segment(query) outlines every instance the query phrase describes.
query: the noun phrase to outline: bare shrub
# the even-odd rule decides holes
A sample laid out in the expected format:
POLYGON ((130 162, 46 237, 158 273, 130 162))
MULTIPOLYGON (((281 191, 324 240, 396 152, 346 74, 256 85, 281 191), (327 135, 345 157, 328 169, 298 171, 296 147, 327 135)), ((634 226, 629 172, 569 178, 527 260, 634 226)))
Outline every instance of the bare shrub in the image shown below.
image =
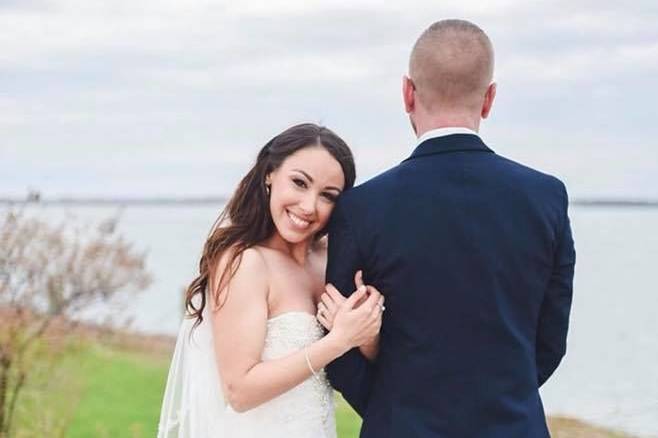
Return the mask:
POLYGON ((70 221, 54 226, 41 219, 10 209, 0 216, 0 437, 9 437, 19 396, 31 374, 48 363, 52 363, 66 351, 67 339, 79 317, 91 308, 110 304, 123 292, 144 290, 151 281, 145 267, 145 254, 138 252, 117 231, 117 218, 111 218, 96 226, 78 227, 70 221))

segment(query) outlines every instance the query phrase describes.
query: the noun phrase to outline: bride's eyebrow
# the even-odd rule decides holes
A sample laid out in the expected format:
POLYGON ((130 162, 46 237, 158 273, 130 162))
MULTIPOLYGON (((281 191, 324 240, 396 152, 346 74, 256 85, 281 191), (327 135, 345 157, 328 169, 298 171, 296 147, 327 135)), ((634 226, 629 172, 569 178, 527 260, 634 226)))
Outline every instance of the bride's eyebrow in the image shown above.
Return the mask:
MULTIPOLYGON (((312 183, 314 182, 313 178, 306 172, 300 169, 292 169, 292 171, 298 172, 302 174, 312 183)), ((324 189, 330 190, 334 190, 338 192, 339 194, 343 191, 339 188, 334 186, 328 186, 324 189)))
POLYGON ((304 171, 300 169, 291 169, 294 171, 298 172, 302 174, 303 174, 312 184, 314 180, 313 179, 309 174, 304 171))

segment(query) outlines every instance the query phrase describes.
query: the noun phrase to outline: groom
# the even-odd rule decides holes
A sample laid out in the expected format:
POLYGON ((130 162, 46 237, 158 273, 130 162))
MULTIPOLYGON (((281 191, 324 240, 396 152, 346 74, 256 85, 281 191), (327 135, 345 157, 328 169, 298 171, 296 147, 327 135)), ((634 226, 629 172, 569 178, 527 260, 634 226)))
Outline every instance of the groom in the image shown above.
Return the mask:
POLYGON ((343 291, 352 291, 355 270, 363 269, 365 282, 378 288, 387 298, 377 361, 369 363, 355 348, 326 368, 331 382, 363 418, 361 438, 541 438, 549 436, 538 388, 551 376, 565 353, 574 269, 575 253, 567 211, 568 197, 561 181, 495 154, 478 135, 481 120, 489 115, 496 92, 493 76, 494 55, 490 40, 478 26, 463 20, 444 20, 433 24, 418 39, 411 54, 408 77, 403 78, 404 105, 418 140, 412 155, 401 164, 342 195, 334 211, 330 230, 327 280, 343 291))

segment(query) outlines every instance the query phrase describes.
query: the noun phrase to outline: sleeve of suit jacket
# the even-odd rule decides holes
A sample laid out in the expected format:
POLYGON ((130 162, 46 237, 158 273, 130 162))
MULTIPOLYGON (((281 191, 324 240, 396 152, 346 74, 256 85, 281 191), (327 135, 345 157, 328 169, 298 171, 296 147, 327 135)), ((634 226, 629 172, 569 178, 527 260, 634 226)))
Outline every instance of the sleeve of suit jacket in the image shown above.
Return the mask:
MULTIPOLYGON (((349 295, 355 290, 354 275, 357 270, 364 268, 355 239, 350 226, 347 208, 339 200, 333 213, 329 228, 328 243, 329 241, 326 281, 332 284, 344 295, 349 295)), ((368 402, 371 374, 370 364, 356 347, 334 361, 326 367, 327 374, 333 387, 338 390, 359 415, 363 416, 368 402)))
POLYGON ((572 298, 573 283, 575 260, 575 252, 568 212, 568 197, 563 184, 561 184, 563 203, 560 223, 555 244, 553 269, 541 309, 537 337, 537 347, 536 355, 538 378, 538 385, 541 386, 555 371, 566 351, 566 342, 572 298))

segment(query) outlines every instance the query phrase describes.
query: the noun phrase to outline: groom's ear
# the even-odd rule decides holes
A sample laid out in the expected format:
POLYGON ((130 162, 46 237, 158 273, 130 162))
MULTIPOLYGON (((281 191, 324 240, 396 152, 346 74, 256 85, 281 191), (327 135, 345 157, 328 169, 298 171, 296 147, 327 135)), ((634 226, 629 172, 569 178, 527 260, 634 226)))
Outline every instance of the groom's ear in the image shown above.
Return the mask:
POLYGON ((416 103, 415 100, 415 86, 413 82, 407 75, 403 76, 402 89, 403 99, 405 107, 405 110, 408 114, 414 111, 416 103))
POLYGON ((493 81, 488 87, 485 93, 484 101, 482 106, 481 115, 481 119, 486 119, 489 115, 491 111, 496 94, 497 84, 493 81))

